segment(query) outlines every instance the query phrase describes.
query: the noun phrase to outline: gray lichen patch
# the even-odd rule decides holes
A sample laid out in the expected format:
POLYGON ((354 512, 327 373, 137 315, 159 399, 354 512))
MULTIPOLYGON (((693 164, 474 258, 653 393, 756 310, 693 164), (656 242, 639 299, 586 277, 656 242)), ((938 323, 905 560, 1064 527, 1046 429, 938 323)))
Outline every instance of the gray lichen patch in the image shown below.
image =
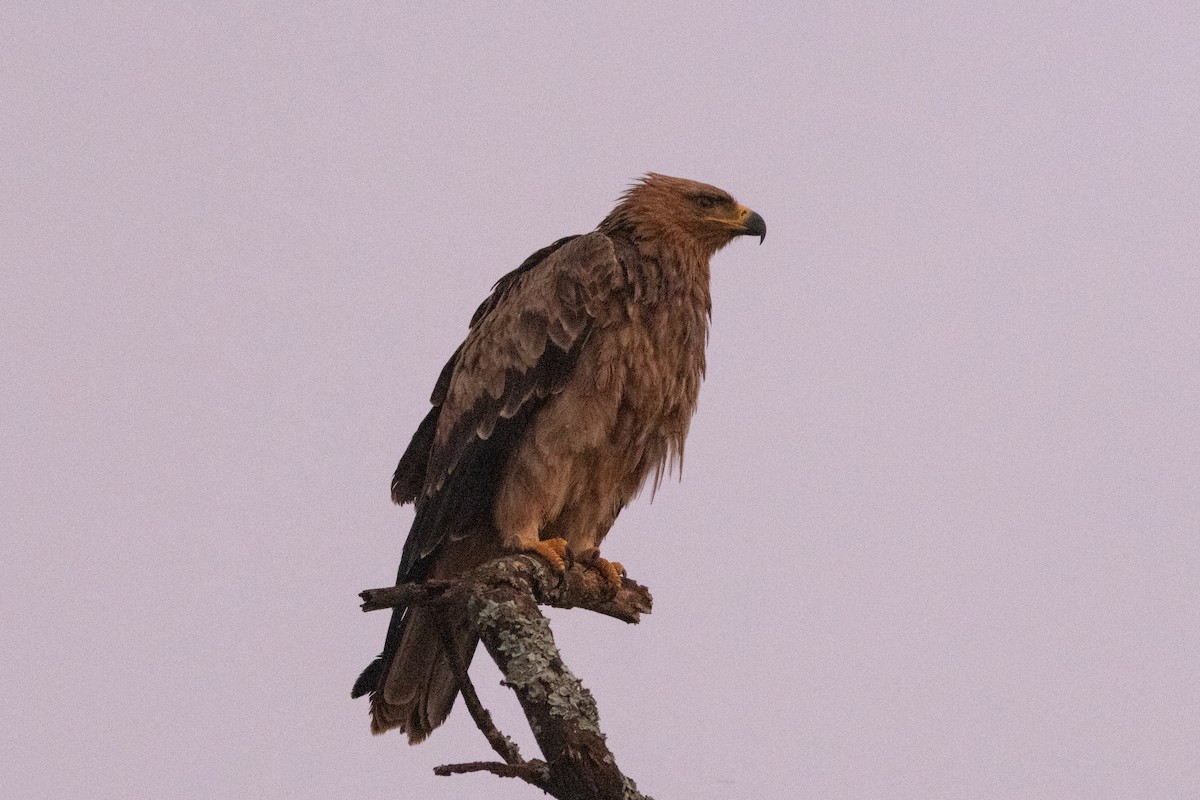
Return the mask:
POLYGON ((562 717, 565 721, 574 722, 580 728, 603 738, 599 725, 598 710, 593 696, 564 665, 563 671, 556 681, 546 681, 547 689, 547 701, 550 706, 550 712, 552 716, 562 717))
POLYGON ((473 597, 469 609, 475 617, 481 634, 492 639, 496 650, 503 654, 505 681, 532 702, 548 704, 551 715, 602 738, 597 707, 593 696, 561 661, 548 620, 534 608, 532 612, 524 611, 513 601, 498 602, 488 599, 479 601, 473 597))
POLYGON ((516 603, 512 601, 506 601, 502 604, 489 598, 484 599, 472 594, 468 599, 467 606, 468 613, 474 618, 477 626, 481 631, 492 628, 501 623, 508 615, 503 614, 502 606, 512 611, 516 611, 516 603))

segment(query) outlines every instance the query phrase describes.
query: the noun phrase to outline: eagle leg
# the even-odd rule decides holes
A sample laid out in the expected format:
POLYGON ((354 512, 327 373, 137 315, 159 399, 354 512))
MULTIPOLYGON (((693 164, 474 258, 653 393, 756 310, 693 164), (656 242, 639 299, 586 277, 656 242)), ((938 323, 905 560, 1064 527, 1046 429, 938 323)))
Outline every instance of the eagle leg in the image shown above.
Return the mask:
POLYGON ((605 583, 614 593, 622 588, 624 579, 627 572, 621 563, 609 561, 601 557, 599 548, 595 548, 579 556, 578 560, 586 567, 598 571, 601 575, 605 583))

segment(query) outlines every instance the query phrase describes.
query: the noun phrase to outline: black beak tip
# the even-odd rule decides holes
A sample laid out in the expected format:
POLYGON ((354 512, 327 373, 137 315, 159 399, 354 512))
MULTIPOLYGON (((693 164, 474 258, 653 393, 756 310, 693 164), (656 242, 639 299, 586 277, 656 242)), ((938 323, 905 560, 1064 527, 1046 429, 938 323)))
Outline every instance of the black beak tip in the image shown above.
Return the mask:
POLYGON ((758 235, 760 238, 760 244, 765 240, 766 230, 765 220, 756 212, 751 212, 743 224, 743 230, 745 235, 758 235))

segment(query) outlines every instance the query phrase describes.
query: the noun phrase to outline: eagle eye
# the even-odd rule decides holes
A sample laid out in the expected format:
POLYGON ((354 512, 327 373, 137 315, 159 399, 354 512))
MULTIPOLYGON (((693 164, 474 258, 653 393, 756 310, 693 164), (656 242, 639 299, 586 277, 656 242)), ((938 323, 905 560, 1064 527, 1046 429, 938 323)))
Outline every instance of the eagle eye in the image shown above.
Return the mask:
POLYGON ((694 197, 694 201, 701 209, 710 210, 718 205, 722 202, 722 199, 714 195, 702 194, 694 197))

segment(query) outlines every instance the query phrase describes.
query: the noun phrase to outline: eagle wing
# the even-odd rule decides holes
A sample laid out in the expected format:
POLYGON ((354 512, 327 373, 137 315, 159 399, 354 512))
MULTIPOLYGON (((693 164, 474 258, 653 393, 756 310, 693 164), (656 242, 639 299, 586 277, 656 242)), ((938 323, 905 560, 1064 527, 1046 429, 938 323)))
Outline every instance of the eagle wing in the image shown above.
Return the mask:
POLYGON ((599 232, 560 240, 534 254, 519 267, 499 280, 472 319, 469 334, 442 371, 431 397, 433 407, 418 428, 397 469, 392 482, 393 499, 398 503, 415 502, 416 515, 403 551, 397 582, 421 577, 420 565, 448 538, 457 540, 491 525, 492 506, 508 457, 540 407, 568 384, 590 331, 613 313, 613 300, 625 281, 611 240, 599 232))

